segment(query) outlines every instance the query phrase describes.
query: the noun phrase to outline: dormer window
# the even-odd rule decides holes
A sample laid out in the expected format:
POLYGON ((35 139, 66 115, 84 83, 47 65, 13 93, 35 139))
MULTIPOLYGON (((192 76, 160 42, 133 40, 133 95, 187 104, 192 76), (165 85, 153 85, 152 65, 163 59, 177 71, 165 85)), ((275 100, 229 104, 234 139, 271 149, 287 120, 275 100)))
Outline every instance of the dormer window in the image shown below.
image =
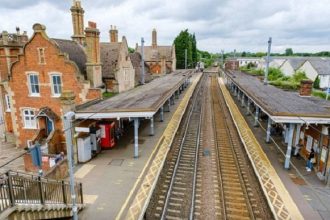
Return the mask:
POLYGON ((38 54, 39 60, 39 64, 46 64, 45 55, 45 48, 38 48, 38 54))

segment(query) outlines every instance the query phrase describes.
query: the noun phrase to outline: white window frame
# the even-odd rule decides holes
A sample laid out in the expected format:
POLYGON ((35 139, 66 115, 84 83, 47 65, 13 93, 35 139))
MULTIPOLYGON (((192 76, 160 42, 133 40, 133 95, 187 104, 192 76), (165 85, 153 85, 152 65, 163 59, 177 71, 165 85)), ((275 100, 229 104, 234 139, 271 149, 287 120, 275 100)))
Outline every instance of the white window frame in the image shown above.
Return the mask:
POLYGON ((38 56, 39 64, 43 65, 46 64, 45 49, 46 48, 37 48, 38 54, 38 56))
POLYGON ((6 108, 6 112, 11 112, 11 108, 10 97, 8 94, 5 94, 6 108))
POLYGON ((36 110, 32 108, 22 108, 22 113, 23 125, 25 129, 37 129, 37 119, 35 118, 36 112, 36 110), (29 114, 31 113, 32 110, 33 112, 33 114, 29 114), (26 114, 26 111, 28 111, 28 114, 26 114), (27 119, 28 118, 30 119, 27 119))
POLYGON ((27 75, 28 84, 29 92, 30 96, 35 97, 40 97, 40 85, 39 74, 35 72, 29 72, 27 75), (31 75, 37 76, 38 82, 38 84, 34 84, 33 85, 31 84, 31 80, 30 76, 33 76, 31 75), (37 86, 36 85, 38 86, 38 94, 37 92, 33 92, 32 89, 33 91, 32 86, 37 86))
POLYGON ((33 147, 33 141, 31 140, 27 140, 27 147, 29 148, 33 147))
POLYGON ((50 76, 50 80, 52 95, 52 97, 60 97, 62 92, 63 86, 62 74, 58 73, 51 73, 50 76), (60 84, 56 84, 55 86, 54 82, 53 78, 54 76, 58 76, 60 79, 61 84, 60 82, 60 84), (55 93, 55 87, 56 85, 58 89, 59 91, 60 89, 60 93, 55 93))

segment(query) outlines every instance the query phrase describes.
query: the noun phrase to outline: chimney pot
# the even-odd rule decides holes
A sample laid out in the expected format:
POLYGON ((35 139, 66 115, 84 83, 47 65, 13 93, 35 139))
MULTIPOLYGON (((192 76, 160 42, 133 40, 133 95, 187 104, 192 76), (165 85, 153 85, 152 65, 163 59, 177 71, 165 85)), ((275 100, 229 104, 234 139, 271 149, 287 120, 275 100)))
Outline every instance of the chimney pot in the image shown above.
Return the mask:
POLYGON ((312 80, 306 79, 307 80, 302 80, 300 84, 300 87, 299 92, 300 96, 307 96, 305 97, 311 96, 312 92, 312 88, 313 82, 312 80))
POLYGON ((88 20, 88 24, 89 28, 93 28, 96 29, 97 28, 97 24, 95 22, 89 21, 88 20))

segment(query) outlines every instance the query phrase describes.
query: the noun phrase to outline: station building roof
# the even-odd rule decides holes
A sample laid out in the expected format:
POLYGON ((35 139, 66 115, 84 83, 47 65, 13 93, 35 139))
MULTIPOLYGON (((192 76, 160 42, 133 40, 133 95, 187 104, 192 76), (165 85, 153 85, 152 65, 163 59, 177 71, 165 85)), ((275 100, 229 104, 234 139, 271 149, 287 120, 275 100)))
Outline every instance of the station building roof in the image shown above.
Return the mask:
POLYGON ((111 98, 81 105, 76 108, 76 119, 86 119, 119 118, 142 117, 152 117, 158 110, 173 94, 192 73, 192 70, 179 70, 170 74, 157 78, 146 84, 137 87, 133 89, 119 94, 111 98))
POLYGON ((330 102, 316 97, 301 97, 298 92, 287 91, 271 85, 264 85, 262 80, 258 77, 249 75, 239 71, 226 71, 225 73, 231 80, 235 84, 257 105, 272 118, 272 120, 278 123, 298 123, 321 124, 330 124, 330 102))

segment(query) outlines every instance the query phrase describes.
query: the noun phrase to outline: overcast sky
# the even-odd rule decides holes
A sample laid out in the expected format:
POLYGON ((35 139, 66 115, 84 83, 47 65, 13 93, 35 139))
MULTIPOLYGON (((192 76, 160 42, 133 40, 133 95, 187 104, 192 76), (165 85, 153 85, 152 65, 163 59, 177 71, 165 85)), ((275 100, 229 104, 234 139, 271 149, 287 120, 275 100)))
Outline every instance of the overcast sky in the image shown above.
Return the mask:
MULTIPOLYGON (((140 42, 140 37, 144 37, 147 45, 150 45, 151 33, 152 28, 156 28, 158 32, 158 45, 172 44, 175 37, 181 30, 188 28, 190 32, 195 32, 197 38, 198 48, 212 52, 219 52, 223 49, 228 52, 233 50, 242 51, 266 51, 268 37, 273 36, 273 52, 284 52, 285 48, 291 47, 296 52, 310 52, 330 50, 330 0, 212 0, 82 0, 82 4, 85 11, 85 24, 90 20, 96 22, 101 32, 101 41, 109 41, 108 32, 110 25, 116 25, 119 30, 119 36, 126 35, 130 47, 135 47, 135 42, 140 42)), ((32 32, 32 25, 37 22, 46 25, 48 37, 69 39, 72 34, 72 27, 70 9, 73 0, 0 0, 0 30, 15 31, 15 27, 19 26, 22 30, 27 30, 30 36, 32 32)))

